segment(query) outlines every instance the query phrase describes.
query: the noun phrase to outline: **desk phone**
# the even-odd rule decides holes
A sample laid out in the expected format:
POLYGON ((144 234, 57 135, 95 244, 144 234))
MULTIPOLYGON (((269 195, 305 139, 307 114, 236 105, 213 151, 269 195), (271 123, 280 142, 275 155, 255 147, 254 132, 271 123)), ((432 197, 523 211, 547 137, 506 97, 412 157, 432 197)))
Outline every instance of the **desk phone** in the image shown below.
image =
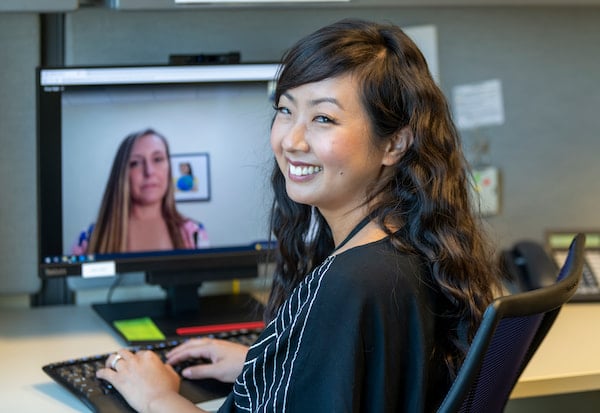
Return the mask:
POLYGON ((570 244, 577 233, 581 232, 586 234, 586 249, 583 276, 576 293, 570 302, 600 302, 600 231, 580 231, 550 230, 546 232, 546 245, 532 241, 518 241, 510 250, 502 252, 502 262, 509 278, 509 289, 513 292, 530 290, 554 284, 559 270, 565 262, 570 244))
POLYGON ((580 301, 585 302, 596 301, 600 302, 600 230, 596 231, 547 231, 546 236, 546 241, 547 247, 556 265, 560 267, 564 264, 567 256, 567 251, 571 241, 577 232, 585 233, 586 237, 586 247, 582 281, 580 283, 576 294, 571 301, 580 301))

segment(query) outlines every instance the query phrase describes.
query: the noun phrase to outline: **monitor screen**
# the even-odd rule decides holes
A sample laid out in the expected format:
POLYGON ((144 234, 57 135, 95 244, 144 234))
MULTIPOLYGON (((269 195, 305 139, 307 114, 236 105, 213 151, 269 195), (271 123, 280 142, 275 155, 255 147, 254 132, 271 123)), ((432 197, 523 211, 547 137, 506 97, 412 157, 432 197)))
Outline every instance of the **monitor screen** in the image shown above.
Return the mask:
POLYGON ((200 283, 204 281, 255 276, 257 259, 263 255, 268 236, 268 216, 271 204, 269 177, 272 159, 268 138, 272 114, 272 90, 278 64, 233 64, 229 65, 93 67, 40 68, 38 72, 39 234, 39 256, 40 276, 44 279, 69 276, 92 278, 139 272, 149 273, 150 281, 166 286, 200 283), (147 205, 160 196, 163 219, 155 224, 136 225, 132 217, 137 212, 143 218, 147 205), (156 174, 160 164, 169 166, 168 177, 148 183, 149 175, 156 174), (163 222, 178 217, 173 231, 163 222), (170 234, 162 240, 160 233, 170 234))

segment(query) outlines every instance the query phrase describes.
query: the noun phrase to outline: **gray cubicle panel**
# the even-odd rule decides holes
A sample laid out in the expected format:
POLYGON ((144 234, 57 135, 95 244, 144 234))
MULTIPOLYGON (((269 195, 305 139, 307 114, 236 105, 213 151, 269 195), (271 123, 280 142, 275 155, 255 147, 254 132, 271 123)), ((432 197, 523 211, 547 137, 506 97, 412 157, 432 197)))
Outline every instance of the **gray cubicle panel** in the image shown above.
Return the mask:
MULTIPOLYGON (((600 228, 600 217, 598 213, 600 164, 596 159, 600 149, 600 118, 597 114, 600 103, 600 54, 596 51, 600 40, 600 7, 592 6, 419 7, 369 6, 354 7, 337 5, 276 7, 206 8, 195 11, 124 11, 105 8, 85 7, 65 15, 65 63, 79 65, 143 63, 167 63, 169 54, 240 52, 243 61, 276 61, 296 39, 322 25, 344 17, 356 17, 393 22, 402 26, 435 25, 438 38, 440 85, 449 98, 455 86, 495 79, 502 81, 505 116, 504 124, 479 130, 490 142, 489 162, 500 169, 502 190, 500 214, 487 218, 492 236, 501 248, 525 237, 543 242, 545 228, 600 228)), ((35 262, 36 241, 34 71, 39 53, 37 14, 0 13, 0 56, 4 66, 0 74, 0 142, 2 146, 0 170, 0 293, 32 289, 37 286, 35 262)), ((464 133, 467 154, 474 138, 472 133, 464 133)))
POLYGON ((166 62, 170 53, 205 53, 240 51, 243 61, 271 61, 278 58, 299 37, 325 24, 344 17, 359 17, 391 22, 404 26, 434 25, 437 32, 441 87, 450 99, 455 86, 496 79, 500 80, 504 99, 505 123, 463 134, 468 156, 477 133, 488 139, 490 147, 488 161, 500 169, 501 183, 500 213, 487 219, 493 239, 501 246, 511 245, 516 239, 531 238, 543 241, 544 229, 551 227, 599 227, 600 215, 596 212, 600 194, 597 178, 600 174, 600 165, 596 159, 600 149, 600 118, 596 113, 600 103, 600 53, 595 52, 600 41, 600 7, 359 7, 337 5, 319 7, 318 14, 311 6, 286 7, 240 8, 233 13, 228 8, 205 9, 197 11, 148 11, 80 10, 67 18, 67 61, 74 64, 125 62, 166 62))
POLYGON ((0 12, 14 12, 51 13, 66 12, 76 10, 79 6, 80 0, 3 0, 0 3, 0 12))
POLYGON ((35 68, 39 63, 39 18, 36 14, 24 13, 0 13, 0 215, 0 294, 28 293, 35 292, 39 285, 36 266, 37 254, 36 194, 37 188, 36 170, 35 109, 35 68))

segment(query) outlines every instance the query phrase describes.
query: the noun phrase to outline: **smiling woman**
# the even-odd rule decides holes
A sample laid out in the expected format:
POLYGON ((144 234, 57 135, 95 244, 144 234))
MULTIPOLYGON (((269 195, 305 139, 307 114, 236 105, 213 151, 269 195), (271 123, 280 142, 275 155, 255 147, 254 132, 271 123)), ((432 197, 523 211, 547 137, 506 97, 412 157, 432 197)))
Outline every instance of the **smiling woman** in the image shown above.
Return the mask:
MULTIPOLYGON (((363 109, 358 93, 357 78, 351 74, 302 85, 283 94, 280 99, 271 133, 271 144, 280 169, 286 176, 286 192, 294 202, 315 206, 329 220, 343 219, 349 223, 333 230, 334 243, 339 243, 349 230, 348 225, 359 221, 366 213, 364 202, 369 186, 376 181, 383 167, 391 165, 398 160, 403 151, 395 150, 399 142, 391 142, 387 145, 374 145, 375 139, 371 135, 367 113, 363 109)), ((397 140, 406 137, 399 134, 397 140)))
MULTIPOLYGON (((252 347, 234 347, 216 339, 190 340, 167 355, 167 365, 201 357, 213 361, 185 368, 182 373, 187 378, 213 378, 234 383, 233 389, 218 412, 342 412, 434 412, 447 391, 499 282, 495 261, 470 205, 466 164, 445 98, 430 73, 424 57, 407 35, 397 26, 350 19, 331 24, 301 39, 284 56, 275 92, 275 111, 270 140, 275 159, 271 176, 274 198, 270 227, 278 243, 272 287, 265 315, 266 327, 252 347)), ((139 355, 123 350, 118 370, 99 369, 98 376, 111 382, 134 408, 148 412, 197 411, 196 407, 177 394, 178 377, 155 356, 139 355)))
POLYGON ((198 248, 207 244, 207 235, 202 225, 182 216, 177 210, 175 202, 169 148, 166 138, 151 128, 128 135, 122 142, 115 156, 96 222, 81 233, 72 249, 72 254, 108 253, 198 248))

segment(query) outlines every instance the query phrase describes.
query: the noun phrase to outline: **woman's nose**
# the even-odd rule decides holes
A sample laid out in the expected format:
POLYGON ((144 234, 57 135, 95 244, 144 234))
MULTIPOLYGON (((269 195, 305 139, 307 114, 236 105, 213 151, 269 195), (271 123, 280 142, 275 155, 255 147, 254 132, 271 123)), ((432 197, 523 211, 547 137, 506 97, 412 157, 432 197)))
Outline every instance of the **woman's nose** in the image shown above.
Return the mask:
POLYGON ((143 162, 144 168, 144 175, 146 176, 150 176, 153 172, 154 169, 151 162, 147 161, 145 161, 143 162))
POLYGON ((306 129, 302 123, 297 123, 292 125, 285 134, 282 144, 284 150, 289 151, 307 151, 309 147, 306 138, 306 129))

